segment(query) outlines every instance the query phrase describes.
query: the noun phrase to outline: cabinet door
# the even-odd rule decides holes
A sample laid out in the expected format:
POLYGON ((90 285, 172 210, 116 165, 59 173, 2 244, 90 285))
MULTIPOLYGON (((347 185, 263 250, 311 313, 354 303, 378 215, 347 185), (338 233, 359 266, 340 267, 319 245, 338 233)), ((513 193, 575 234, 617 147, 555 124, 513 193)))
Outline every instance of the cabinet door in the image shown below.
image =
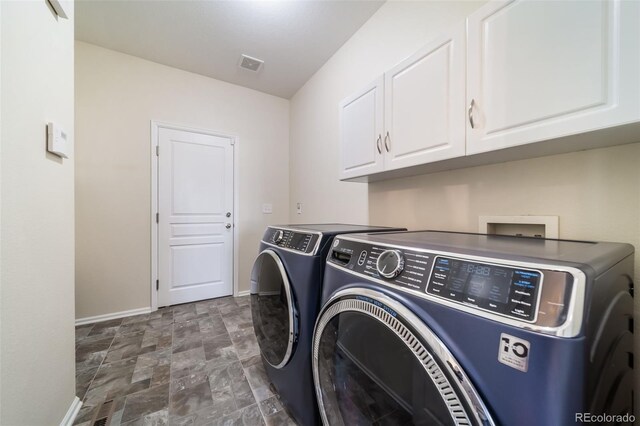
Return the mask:
POLYGON ((391 170, 465 155, 465 117, 464 113, 465 97, 465 23, 463 22, 397 65, 385 74, 385 170, 391 170))
POLYGON ((640 119, 639 61, 640 45, 640 4, 636 1, 541 1, 518 0, 490 2, 468 18, 467 63, 467 153, 471 154, 535 142, 612 126, 640 119))
POLYGON ((384 82, 382 76, 354 95, 344 100, 340 105, 340 129, 341 165, 340 178, 345 179, 363 176, 382 171, 383 167, 382 135, 384 82))

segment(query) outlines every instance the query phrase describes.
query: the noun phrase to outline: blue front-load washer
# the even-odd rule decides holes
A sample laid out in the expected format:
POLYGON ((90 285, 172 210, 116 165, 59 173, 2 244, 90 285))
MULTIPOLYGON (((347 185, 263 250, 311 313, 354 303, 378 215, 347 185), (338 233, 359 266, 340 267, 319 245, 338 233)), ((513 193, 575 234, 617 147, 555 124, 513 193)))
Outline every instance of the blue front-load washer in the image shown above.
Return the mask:
POLYGON ((337 236, 328 257, 323 288, 323 304, 314 331, 312 367, 321 417, 325 425, 493 425, 546 426, 588 423, 621 424, 633 422, 633 247, 627 244, 583 242, 426 231, 391 234, 337 236))
POLYGON ((271 226, 267 228, 260 244, 260 253, 254 263, 251 278, 251 308, 254 327, 266 372, 287 411, 301 426, 310 426, 320 423, 313 385, 311 366, 311 342, 314 324, 320 305, 321 289, 326 258, 335 235, 339 234, 401 231, 403 228, 395 228, 342 224, 300 225, 271 226))

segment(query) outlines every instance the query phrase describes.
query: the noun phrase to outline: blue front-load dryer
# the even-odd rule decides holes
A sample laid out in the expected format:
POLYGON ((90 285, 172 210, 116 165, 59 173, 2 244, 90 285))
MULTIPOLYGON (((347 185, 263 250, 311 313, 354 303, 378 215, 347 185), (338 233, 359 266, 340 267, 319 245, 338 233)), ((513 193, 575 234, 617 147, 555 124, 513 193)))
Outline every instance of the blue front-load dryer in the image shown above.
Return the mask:
POLYGON ((353 233, 373 233, 399 231, 404 229, 384 227, 343 224, 313 224, 303 225, 271 226, 266 229, 260 244, 260 253, 254 263, 251 278, 251 308, 254 327, 266 372, 283 405, 300 426, 312 426, 319 423, 319 419, 313 384, 311 365, 311 342, 315 320, 319 310, 325 261, 335 235, 353 233))
POLYGON ((323 288, 323 304, 314 331, 312 368, 321 417, 325 425, 481 425, 558 426, 594 422, 601 424, 633 423, 633 247, 627 244, 583 242, 426 231, 393 234, 337 236, 328 257, 323 288))

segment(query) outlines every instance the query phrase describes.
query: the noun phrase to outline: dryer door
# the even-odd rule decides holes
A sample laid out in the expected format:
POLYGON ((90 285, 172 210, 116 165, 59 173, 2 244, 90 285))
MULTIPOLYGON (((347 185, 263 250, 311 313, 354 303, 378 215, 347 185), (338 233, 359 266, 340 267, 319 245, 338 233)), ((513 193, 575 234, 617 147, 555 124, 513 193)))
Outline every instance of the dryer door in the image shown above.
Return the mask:
POLYGON ((493 421, 465 374, 446 347, 418 317, 402 305, 381 293, 365 289, 349 289, 339 293, 326 304, 316 324, 313 346, 313 373, 320 411, 325 425, 397 424, 408 425, 492 425, 493 421))
POLYGON ((298 316, 295 308, 293 294, 285 268, 280 258, 273 250, 267 249, 260 253, 254 263, 251 279, 251 309, 254 328, 263 358, 271 365, 276 368, 281 368, 287 364, 293 352, 298 332, 298 316))

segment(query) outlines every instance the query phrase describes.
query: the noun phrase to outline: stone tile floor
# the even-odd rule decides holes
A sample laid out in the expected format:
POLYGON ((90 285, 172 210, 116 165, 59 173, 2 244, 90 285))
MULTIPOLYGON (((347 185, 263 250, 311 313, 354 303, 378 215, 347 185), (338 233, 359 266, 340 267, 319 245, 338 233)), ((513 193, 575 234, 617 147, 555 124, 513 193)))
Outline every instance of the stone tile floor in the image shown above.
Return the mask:
POLYGON ((113 400, 112 425, 294 425, 271 390, 260 358, 258 344, 254 334, 248 296, 237 298, 229 297, 164 308, 152 313, 76 327, 76 391, 83 404, 74 425, 89 426, 92 419, 105 401, 113 400))

